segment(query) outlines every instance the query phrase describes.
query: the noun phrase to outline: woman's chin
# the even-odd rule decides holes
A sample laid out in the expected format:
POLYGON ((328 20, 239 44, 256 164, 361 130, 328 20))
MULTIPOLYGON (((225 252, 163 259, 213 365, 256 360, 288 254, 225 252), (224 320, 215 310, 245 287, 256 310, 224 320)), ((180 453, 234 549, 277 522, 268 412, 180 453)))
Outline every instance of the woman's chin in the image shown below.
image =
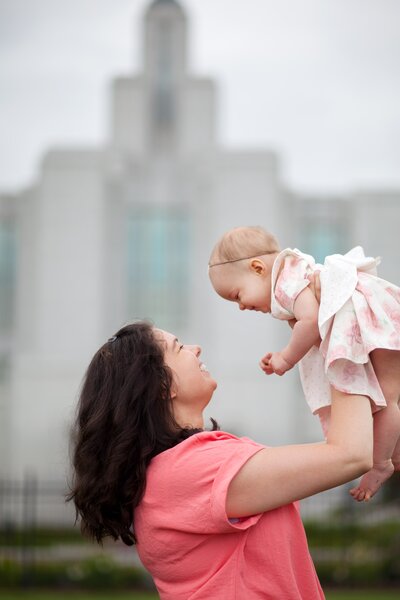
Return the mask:
POLYGON ((210 376, 212 375, 209 375, 209 380, 210 382, 213 386, 213 392, 218 386, 217 381, 210 376))

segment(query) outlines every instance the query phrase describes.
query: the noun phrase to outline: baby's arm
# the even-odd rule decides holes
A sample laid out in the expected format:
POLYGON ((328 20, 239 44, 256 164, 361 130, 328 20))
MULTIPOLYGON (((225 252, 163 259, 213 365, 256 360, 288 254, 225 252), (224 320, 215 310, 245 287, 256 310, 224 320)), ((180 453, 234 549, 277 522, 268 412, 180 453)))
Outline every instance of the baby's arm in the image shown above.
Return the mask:
POLYGON ((318 317, 319 305, 314 295, 307 286, 297 297, 295 301, 293 310, 296 320, 289 343, 281 353, 284 359, 292 365, 296 364, 310 349, 312 346, 318 342, 320 337, 318 325, 318 317))
POLYGON ((261 361, 260 365, 264 372, 268 374, 274 373, 282 375, 293 367, 310 349, 315 344, 319 342, 320 336, 318 326, 318 317, 319 305, 312 291, 307 286, 298 296, 295 301, 293 311, 296 321, 293 327, 291 338, 288 345, 280 352, 272 353, 267 354, 261 361))

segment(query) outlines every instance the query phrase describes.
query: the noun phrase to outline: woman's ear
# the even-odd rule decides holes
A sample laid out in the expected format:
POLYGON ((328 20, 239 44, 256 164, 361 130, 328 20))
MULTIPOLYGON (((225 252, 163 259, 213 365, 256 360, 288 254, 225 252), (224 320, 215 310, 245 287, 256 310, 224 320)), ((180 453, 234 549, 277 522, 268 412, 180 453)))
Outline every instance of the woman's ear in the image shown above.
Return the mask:
POLYGON ((250 270, 256 274, 258 275, 262 275, 265 273, 266 269, 264 262, 260 259, 256 258, 257 259, 252 259, 250 263, 250 270))

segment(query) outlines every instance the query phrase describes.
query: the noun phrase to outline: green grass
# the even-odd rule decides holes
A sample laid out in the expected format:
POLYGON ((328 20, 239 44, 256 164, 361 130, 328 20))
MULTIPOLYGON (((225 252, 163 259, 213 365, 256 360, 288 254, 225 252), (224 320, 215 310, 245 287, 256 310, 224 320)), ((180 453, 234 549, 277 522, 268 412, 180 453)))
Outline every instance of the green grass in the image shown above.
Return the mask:
POLYGON ((376 590, 366 590, 360 591, 354 590, 345 590, 325 591, 326 600, 399 600, 400 594, 400 590, 382 590, 378 589, 376 590))

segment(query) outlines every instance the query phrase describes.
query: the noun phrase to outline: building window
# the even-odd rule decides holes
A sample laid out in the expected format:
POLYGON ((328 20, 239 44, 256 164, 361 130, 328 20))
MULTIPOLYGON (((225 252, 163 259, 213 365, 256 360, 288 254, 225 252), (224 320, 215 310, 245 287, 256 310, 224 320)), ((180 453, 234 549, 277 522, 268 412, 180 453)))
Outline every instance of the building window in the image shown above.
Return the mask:
POLYGON ((15 288, 16 252, 15 227, 11 221, 8 220, 4 221, 0 221, 0 317, 0 337, 9 336, 12 332, 14 320, 15 288))
POLYGON ((337 252, 338 245, 337 232, 330 227, 319 227, 308 233, 307 240, 308 238, 308 244, 307 252, 314 256, 317 262, 322 262, 327 255, 337 252))
POLYGON ((303 234, 303 242, 301 250, 313 256, 318 263, 323 263, 326 256, 347 251, 346 246, 346 235, 341 226, 332 222, 330 223, 313 223, 311 228, 307 227, 303 234))
POLYGON ((180 329, 187 324, 188 313, 189 267, 190 246, 189 241, 189 219, 185 213, 143 211, 131 214, 127 221, 128 263, 128 319, 145 318, 150 319, 159 327, 165 329, 180 329))

